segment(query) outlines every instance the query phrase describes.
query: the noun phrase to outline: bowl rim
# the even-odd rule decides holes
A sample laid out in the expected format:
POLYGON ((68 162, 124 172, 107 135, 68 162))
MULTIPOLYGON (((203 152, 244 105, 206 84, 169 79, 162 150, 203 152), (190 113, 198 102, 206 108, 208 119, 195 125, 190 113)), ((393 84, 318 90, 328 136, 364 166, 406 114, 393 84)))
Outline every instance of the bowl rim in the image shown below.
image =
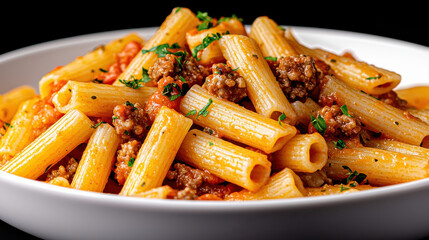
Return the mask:
MULTIPOLYGON (((135 197, 127 197, 111 194, 91 192, 61 187, 34 180, 24 178, 0 171, 0 185, 5 184, 19 188, 52 196, 71 199, 79 201, 91 202, 108 205, 135 209, 144 208, 149 208, 161 211, 193 211, 199 212, 204 211, 213 213, 226 211, 230 212, 255 211, 262 211, 280 209, 296 209, 316 207, 321 207, 333 205, 361 202, 367 200, 378 200, 406 194, 421 190, 429 190, 429 178, 417 180, 409 182, 362 191, 344 194, 284 199, 249 201, 202 201, 180 200, 154 199, 147 199, 135 197)), ((134 28, 86 34, 54 40, 36 44, 7 52, 0 55, 0 64, 16 58, 24 57, 27 55, 63 47, 70 45, 78 45, 90 41, 103 41, 132 32, 149 35, 153 33, 158 27, 147 27, 143 28, 134 28)), ((342 37, 351 38, 359 37, 364 41, 382 41, 388 44, 398 44, 420 50, 425 51, 429 54, 429 47, 405 41, 370 34, 331 29, 295 26, 285 26, 302 33, 313 32, 319 34, 335 34, 342 37)))

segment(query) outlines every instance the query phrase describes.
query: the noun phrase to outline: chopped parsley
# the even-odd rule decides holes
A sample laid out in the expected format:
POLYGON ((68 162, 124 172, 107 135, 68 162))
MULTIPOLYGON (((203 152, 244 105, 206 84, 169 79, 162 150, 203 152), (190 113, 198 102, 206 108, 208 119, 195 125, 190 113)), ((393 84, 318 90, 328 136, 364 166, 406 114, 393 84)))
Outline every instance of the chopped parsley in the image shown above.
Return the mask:
POLYGON ((130 103, 132 102, 126 101, 125 105, 127 106, 131 106, 133 111, 137 109, 134 105, 135 104, 130 103))
POLYGON ((183 96, 184 96, 189 89, 189 85, 187 83, 183 83, 181 88, 177 83, 170 83, 163 87, 162 95, 166 96, 172 101, 176 100, 178 97, 183 96))
POLYGON ((339 140, 335 142, 334 140, 334 146, 339 149, 341 150, 345 148, 346 146, 344 141, 340 139, 341 140, 339 140))
POLYGON ((278 122, 281 127, 282 125, 281 121, 283 121, 286 117, 286 116, 283 112, 278 118, 278 122))
POLYGON ((350 188, 345 186, 342 184, 340 184, 340 192, 346 191, 350 189, 350 188))
POLYGON ((340 106, 342 107, 340 108, 343 114, 349 117, 353 117, 352 118, 354 117, 350 115, 348 111, 347 105, 342 105, 344 106, 340 106))
POLYGON ((198 120, 199 115, 200 116, 206 117, 209 112, 208 110, 207 112, 207 110, 212 103, 213 102, 211 98, 210 98, 207 104, 198 112, 196 120, 197 118, 198 120))
POLYGON ((115 122, 115 120, 119 118, 120 117, 114 116, 112 116, 112 121, 115 122))
POLYGON ((100 68, 99 67, 99 71, 106 73, 109 71, 104 69, 100 68))
POLYGON ((96 99, 98 97, 94 96, 91 96, 91 99, 96 99))
POLYGON ((189 117, 188 116, 197 114, 197 111, 196 110, 192 110, 188 112, 185 116, 185 117, 189 117))
POLYGON ((326 122, 325 122, 324 118, 320 115, 319 114, 317 118, 316 118, 313 116, 311 116, 311 123, 320 134, 322 135, 326 132, 327 128, 326 122))
POLYGON ((355 171, 353 171, 347 166, 341 166, 348 171, 346 175, 348 175, 348 176, 346 180, 346 184, 347 184, 351 181, 355 181, 360 184, 361 183, 366 179, 367 175, 362 173, 358 173, 355 169, 355 171))
POLYGON ((211 146, 215 145, 210 141, 209 140, 209 145, 211 146))
MULTIPOLYGON (((192 56, 198 61, 200 60, 197 55, 198 55, 198 52, 204 49, 208 46, 213 42, 220 39, 222 36, 222 34, 220 33, 211 33, 213 34, 208 34, 203 40, 201 44, 198 45, 192 49, 192 56)), ((229 31, 228 31, 224 34, 229 34, 229 31)))
POLYGON ((265 60, 270 60, 276 62, 277 62, 277 57, 272 57, 268 56, 263 58, 267 59, 265 60))
POLYGON ((142 68, 142 78, 140 79, 136 78, 133 76, 131 76, 130 80, 127 80, 119 79, 119 83, 120 82, 126 86, 131 88, 133 89, 137 89, 144 86, 140 83, 147 83, 151 80, 148 74, 148 70, 144 68, 142 68))
POLYGON ((204 12, 198 11, 196 17, 203 22, 199 25, 198 24, 197 30, 199 31, 212 28, 213 26, 213 18, 209 16, 207 12, 204 12))
POLYGON ((9 128, 13 128, 13 127, 10 123, 4 122, 3 127, 4 130, 7 130, 6 127, 9 128))
POLYGON ((107 123, 103 121, 101 121, 95 125, 90 125, 92 126, 90 127, 95 129, 102 124, 107 123))
POLYGON ((241 22, 243 22, 243 19, 238 17, 234 14, 233 13, 231 17, 221 17, 218 21, 218 23, 227 22, 225 21, 230 21, 231 19, 235 19, 241 22))
POLYGON ((131 167, 132 167, 135 161, 135 160, 136 159, 131 157, 129 161, 127 163, 128 166, 131 167))
POLYGON ((379 79, 383 76, 380 74, 379 75, 372 77, 367 77, 366 80, 374 80, 379 79))
POLYGON ((168 50, 169 49, 180 49, 180 47, 178 43, 175 43, 171 45, 167 43, 166 44, 162 44, 151 48, 148 50, 145 49, 141 50, 143 54, 145 54, 149 52, 153 52, 158 55, 159 58, 164 57, 168 54, 175 54, 173 55, 184 54, 182 53, 174 53, 168 50))

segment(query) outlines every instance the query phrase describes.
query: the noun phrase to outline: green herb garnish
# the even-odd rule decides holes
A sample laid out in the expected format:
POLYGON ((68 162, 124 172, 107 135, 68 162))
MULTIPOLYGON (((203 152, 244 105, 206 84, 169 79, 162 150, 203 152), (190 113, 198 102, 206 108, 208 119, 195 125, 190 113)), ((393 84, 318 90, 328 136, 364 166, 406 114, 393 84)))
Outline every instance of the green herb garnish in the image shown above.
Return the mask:
POLYGON ((322 136, 325 132, 326 132, 327 128, 326 122, 325 122, 324 118, 320 115, 319 114, 317 118, 316 118, 313 116, 311 116, 311 123, 322 136))

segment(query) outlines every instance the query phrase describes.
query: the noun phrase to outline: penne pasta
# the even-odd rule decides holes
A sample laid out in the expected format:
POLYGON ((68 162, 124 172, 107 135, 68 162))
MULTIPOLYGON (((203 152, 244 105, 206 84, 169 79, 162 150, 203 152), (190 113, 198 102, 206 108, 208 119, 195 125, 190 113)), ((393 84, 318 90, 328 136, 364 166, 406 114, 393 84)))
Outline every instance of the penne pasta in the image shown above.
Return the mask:
POLYGON ((370 184, 374 186, 383 186, 407 182, 416 180, 426 178, 428 174, 428 159, 422 156, 412 155, 369 147, 347 148, 340 150, 328 144, 329 148, 328 152, 329 156, 327 166, 325 167, 328 177, 340 180, 347 179, 350 173, 346 168, 365 174, 370 184))
POLYGON ((4 165, 7 162, 29 144, 33 141, 35 137, 33 133, 33 129, 32 122, 35 112, 34 106, 40 100, 37 98, 24 101, 19 107, 11 122, 9 127, 5 134, 0 141, 0 166, 4 165))
POLYGON ((52 102, 59 112, 65 113, 73 109, 79 110, 88 116, 95 117, 111 117, 113 113, 113 110, 116 105, 122 104, 128 101, 132 103, 140 103, 144 105, 150 96, 156 91, 156 87, 146 87, 135 89, 123 86, 116 86, 105 84, 89 83, 70 81, 59 90, 54 96, 52 102))
POLYGON ((37 92, 33 87, 24 85, 25 86, 20 86, 15 88, 0 96, 0 120, 9 124, 12 119, 17 111, 20 105, 25 101, 37 97, 37 92))
POLYGON ((296 172, 305 172, 310 173, 318 171, 316 170, 321 170, 327 161, 328 155, 328 148, 325 139, 318 133, 311 134, 298 134, 288 141, 283 148, 273 154, 272 161, 273 167, 272 165, 273 170, 277 171, 281 170, 285 168, 289 168, 296 172))
POLYGON ((423 157, 429 159, 429 149, 427 148, 422 147, 414 145, 408 144, 398 141, 390 139, 371 139, 365 143, 365 146, 368 147, 376 148, 389 151, 418 156, 423 157))
POLYGON ((62 67, 57 68, 42 77, 39 83, 39 90, 42 98, 49 96, 52 92, 55 85, 60 84, 61 81, 70 81, 68 80, 83 82, 91 82, 96 76, 100 74, 112 64, 116 61, 115 56, 131 41, 143 42, 143 39, 139 35, 132 33, 119 39, 114 40, 87 53, 83 56, 76 59, 62 67))
POLYGON ((398 95, 399 98, 406 100, 408 105, 415 108, 420 109, 429 109, 429 99, 428 95, 429 91, 429 86, 416 86, 407 88, 400 89, 396 89, 395 91, 398 95))
POLYGON ((308 98, 304 101, 306 102, 296 101, 291 104, 293 109, 297 116, 297 122, 303 124, 307 125, 309 124, 311 120, 311 116, 312 116, 321 108, 315 101, 310 98, 308 98))
MULTIPOLYGON (((185 36, 187 31, 197 26, 199 22, 194 13, 187 8, 174 8, 170 14, 166 18, 154 35, 145 43, 143 49, 148 50, 162 44, 174 44, 176 43, 183 47, 185 43, 185 36)), ((129 81, 135 79, 141 79, 143 75, 143 69, 147 69, 155 63, 158 58, 157 54, 153 52, 149 52, 145 53, 139 52, 133 59, 124 71, 113 84, 116 85, 122 85, 121 81, 129 81)), ((153 82, 150 82, 145 84, 150 87, 153 82)))
POLYGON ((409 108, 404 109, 411 114, 413 116, 419 119, 427 124, 429 124, 429 109, 423 109, 409 108))
POLYGON ((290 56, 297 55, 297 53, 293 47, 289 44, 284 35, 284 30, 273 20, 267 16, 261 16, 256 18, 252 24, 250 29, 249 36, 257 42, 262 52, 265 57, 273 57, 278 58, 290 56))
POLYGON ((389 92, 399 84, 401 80, 401 76, 394 72, 360 61, 347 57, 338 55, 322 49, 311 49, 299 43, 292 34, 292 30, 290 28, 286 30, 285 35, 290 45, 294 47, 295 50, 301 54, 309 55, 324 62, 334 70, 335 76, 354 88, 364 91, 370 94, 378 95, 389 92))
POLYGON ((240 200, 262 200, 275 199, 294 198, 303 197, 307 196, 307 191, 304 186, 301 180, 291 169, 286 168, 281 171, 273 174, 265 185, 261 187, 259 191, 255 192, 246 191, 242 191, 240 194, 242 195, 240 200))
POLYGON ((72 181, 71 186, 72 188, 81 190, 97 192, 103 192, 112 169, 112 167, 116 152, 120 143, 120 139, 113 127, 108 124, 100 124, 90 138, 80 161, 77 169, 72 181))
POLYGON ((267 153, 271 153, 278 150, 298 132, 295 127, 285 123, 279 125, 279 122, 261 115, 252 111, 246 109, 235 103, 219 99, 211 95, 200 86, 194 85, 187 93, 182 100, 180 106, 180 111, 193 120, 196 125, 213 129, 226 138, 257 148, 267 153))
POLYGON ((191 120, 173 110, 166 107, 162 107, 155 120, 136 158, 130 173, 124 184, 120 194, 126 196, 134 194, 136 192, 141 192, 160 187, 172 163, 181 144, 192 124, 191 120))
POLYGON ((221 22, 217 26, 202 30, 195 28, 191 30, 186 33, 186 40, 190 50, 195 51, 199 63, 204 65, 208 65, 224 61, 225 60, 221 51, 218 44, 217 40, 212 42, 205 48, 199 51, 194 50, 198 46, 202 44, 208 37, 219 34, 223 35, 226 34, 232 34, 247 35, 244 25, 240 21, 235 18, 231 18, 230 20, 221 22))
POLYGON ((283 113, 286 117, 283 122, 294 125, 296 122, 296 114, 290 104, 280 87, 277 81, 256 42, 249 37, 240 35, 224 35, 219 41, 220 47, 225 58, 233 69, 237 69, 238 73, 245 78, 247 85, 248 95, 258 113, 264 116, 277 120, 283 113))
POLYGON ((260 187, 266 183, 270 175, 271 169, 271 164, 267 159, 267 155, 241 147, 193 128, 186 136, 177 154, 177 159, 197 168, 207 170, 211 173, 224 180, 233 183, 251 191, 257 191, 260 187))
POLYGON ((78 110, 70 111, 27 146, 2 167, 0 169, 5 172, 31 179, 36 179, 48 170, 53 165, 59 161, 80 144, 88 140, 93 132, 92 123, 90 119, 78 110))
POLYGON ((417 145, 429 146, 429 125, 416 118, 411 118, 404 114, 404 111, 386 104, 367 94, 352 88, 334 77, 326 76, 326 82, 323 86, 320 94, 321 98, 326 98, 333 97, 339 106, 346 105, 349 110, 354 113, 365 126, 370 130, 381 133, 393 138, 410 144, 417 145))
POLYGON ((156 199, 167 199, 170 193, 174 191, 173 190, 170 186, 166 185, 165 186, 157 187, 158 188, 153 188, 149 190, 141 192, 142 191, 138 191, 130 195, 130 196, 135 197, 147 198, 156 199))

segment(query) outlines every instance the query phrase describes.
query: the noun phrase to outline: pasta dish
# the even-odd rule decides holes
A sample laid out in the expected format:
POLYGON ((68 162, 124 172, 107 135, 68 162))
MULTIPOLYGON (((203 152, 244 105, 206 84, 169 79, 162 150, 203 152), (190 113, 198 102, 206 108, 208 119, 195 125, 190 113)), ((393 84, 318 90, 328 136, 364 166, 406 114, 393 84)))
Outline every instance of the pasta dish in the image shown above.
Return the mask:
POLYGON ((0 95, 0 171, 66 188, 132 197, 166 199, 239 201, 296 198, 350 193, 423 179, 428 176, 429 138, 429 87, 423 86, 396 90, 401 81, 401 74, 374 65, 356 57, 351 52, 337 53, 304 45, 296 36, 292 28, 284 28, 267 16, 257 17, 247 29, 238 16, 214 18, 204 11, 195 13, 184 7, 173 8, 153 36, 146 40, 134 32, 104 44, 64 65, 57 67, 42 77, 37 90, 29 86, 21 86, 0 95))

